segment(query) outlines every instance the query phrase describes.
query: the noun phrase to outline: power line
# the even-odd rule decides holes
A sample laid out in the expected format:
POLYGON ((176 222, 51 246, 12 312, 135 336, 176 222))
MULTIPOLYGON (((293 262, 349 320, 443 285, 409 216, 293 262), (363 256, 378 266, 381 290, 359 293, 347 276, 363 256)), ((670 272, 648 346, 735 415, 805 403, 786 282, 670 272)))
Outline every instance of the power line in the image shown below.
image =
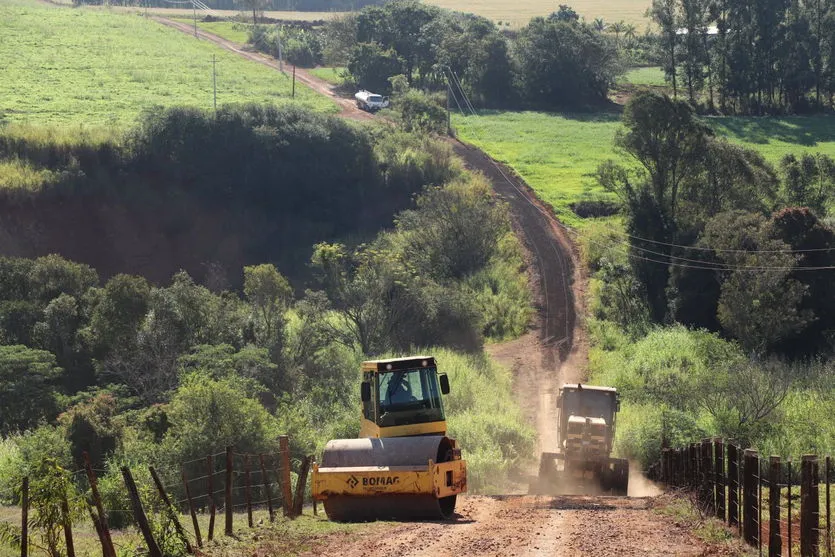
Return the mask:
MULTIPOLYGON (((571 298, 568 292, 565 260, 553 241, 548 243, 554 253, 561 269, 564 302, 566 309, 564 313, 565 323, 564 331, 567 336, 570 327, 568 308, 571 304, 571 298)), ((552 222, 552 216, 531 200, 507 175, 496 161, 487 155, 487 158, 491 164, 524 201, 546 218, 546 222, 552 222)), ((549 340, 553 335, 548 334, 549 319, 547 318, 550 306, 548 296, 548 291, 544 284, 545 280, 544 274, 540 272, 543 285, 542 291, 546 309, 546 319, 544 319, 544 337, 549 340)), ((472 115, 478 118, 479 116, 470 102, 460 82, 456 78, 456 83, 463 98, 467 99, 466 103, 472 115)), ((538 260, 543 261, 535 242, 531 241, 538 260)), ((566 336, 560 339, 556 339, 556 343, 561 343, 566 340, 566 336)), ((449 66, 444 66, 450 73, 454 73, 449 66)), ((560 226, 564 228, 561 223, 553 219, 560 226)))
POLYGON ((606 226, 607 230, 624 236, 630 239, 653 244, 689 250, 706 251, 718 253, 766 254, 778 254, 782 253, 789 254, 798 254, 835 251, 835 247, 825 248, 814 248, 798 250, 789 249, 785 250, 760 250, 728 249, 714 248, 702 246, 690 246, 649 239, 629 234, 627 232, 606 226))
MULTIPOLYGON (((626 256, 631 259, 646 261, 673 267, 685 268, 701 270, 724 271, 748 271, 753 272, 776 271, 814 271, 835 270, 835 266, 758 266, 734 265, 687 259, 648 250, 644 250, 654 255, 686 262, 681 264, 675 261, 657 259, 625 252, 626 256)), ((605 244, 586 237, 581 237, 580 233, 560 224, 564 230, 574 235, 580 240, 593 244, 599 247, 608 248, 615 244, 605 244)), ((617 241, 617 245, 635 246, 617 241)))

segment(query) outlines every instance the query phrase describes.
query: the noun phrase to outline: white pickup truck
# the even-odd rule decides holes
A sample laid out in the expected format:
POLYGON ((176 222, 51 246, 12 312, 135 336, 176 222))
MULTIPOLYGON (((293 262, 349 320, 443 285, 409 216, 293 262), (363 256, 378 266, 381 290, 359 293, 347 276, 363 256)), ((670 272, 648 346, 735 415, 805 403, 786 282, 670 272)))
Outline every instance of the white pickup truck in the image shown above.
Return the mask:
POLYGON ((375 112, 378 110, 389 107, 390 103, 389 98, 376 94, 370 92, 366 90, 361 90, 355 94, 356 104, 361 109, 370 112, 375 112))

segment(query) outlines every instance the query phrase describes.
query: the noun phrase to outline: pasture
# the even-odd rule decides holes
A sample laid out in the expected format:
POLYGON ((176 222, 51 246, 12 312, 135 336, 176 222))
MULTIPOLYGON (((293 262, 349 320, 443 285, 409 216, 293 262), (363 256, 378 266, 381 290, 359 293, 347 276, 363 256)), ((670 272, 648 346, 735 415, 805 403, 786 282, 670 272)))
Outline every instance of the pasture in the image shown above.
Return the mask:
POLYGON ((653 67, 637 67, 629 69, 621 78, 621 82, 635 85, 661 87, 669 86, 667 85, 663 71, 660 67, 655 66, 653 67))
POLYGON ((210 109, 213 105, 213 56, 216 61, 217 104, 252 102, 281 104, 293 101, 319 111, 336 112, 336 105, 305 87, 296 87, 296 100, 291 100, 291 78, 267 67, 246 60, 205 41, 200 41, 138 15, 106 10, 71 9, 17 0, 0 3, 0 56, 3 78, 0 82, 0 122, 36 124, 79 124, 96 127, 120 127, 132 123, 140 112, 162 106, 187 105, 210 109))
MULTIPOLYGON (((510 3, 497 0, 424 0, 426 3, 457 11, 468 12, 483 16, 495 22, 509 23, 511 28, 520 28, 526 25, 532 17, 545 16, 557 10, 559 2, 544 0, 528 0, 518 3, 510 3)), ((576 0, 572 2, 564 2, 574 9, 579 15, 589 22, 601 17, 606 24, 623 20, 625 22, 636 26, 637 31, 642 32, 650 24, 650 20, 644 16, 651 4, 650 0, 576 0)))
MULTIPOLYGON (((610 112, 567 114, 532 112, 492 112, 476 117, 455 116, 453 123, 461 139, 484 150, 492 157, 506 164, 519 173, 544 201, 552 205, 560 218, 568 225, 579 225, 581 221, 570 209, 570 204, 581 199, 598 198, 607 195, 596 182, 594 175, 597 165, 608 159, 620 159, 612 144, 616 131, 620 126, 618 113, 610 112)), ((777 165, 783 156, 788 153, 819 152, 835 157, 835 117, 786 117, 778 118, 726 117, 705 119, 715 130, 730 141, 758 150, 773 164, 777 165)))

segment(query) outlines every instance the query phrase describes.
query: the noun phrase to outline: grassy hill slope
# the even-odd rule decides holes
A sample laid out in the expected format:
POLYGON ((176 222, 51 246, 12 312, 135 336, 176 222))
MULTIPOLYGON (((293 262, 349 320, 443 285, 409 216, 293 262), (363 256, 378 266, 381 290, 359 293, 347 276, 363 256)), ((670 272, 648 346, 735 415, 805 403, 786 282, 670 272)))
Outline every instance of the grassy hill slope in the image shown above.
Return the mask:
POLYGON ((189 105, 205 108, 213 107, 213 56, 216 62, 217 103, 222 104, 243 102, 296 103, 321 111, 336 112, 335 104, 303 86, 296 88, 296 101, 291 101, 291 78, 207 43, 162 26, 141 16, 106 10, 70 9, 21 0, 0 3, 0 56, 4 76, 0 83, 0 121, 42 124, 78 124, 97 126, 121 126, 134 121, 140 112, 162 106, 189 105))
MULTIPOLYGON (((615 133, 620 126, 619 115, 614 113, 568 114, 532 112, 497 112, 477 117, 456 117, 453 121, 461 139, 483 149, 494 158, 509 165, 523 177, 542 199, 553 206, 565 223, 575 225, 580 221, 568 207, 571 203, 587 197, 598 197, 605 194, 593 176, 598 164, 608 159, 619 158, 612 145, 615 133)), ((759 151, 775 166, 787 153, 821 152, 835 157, 835 120, 827 117, 785 117, 779 118, 726 117, 706 119, 711 126, 730 141, 759 151)))

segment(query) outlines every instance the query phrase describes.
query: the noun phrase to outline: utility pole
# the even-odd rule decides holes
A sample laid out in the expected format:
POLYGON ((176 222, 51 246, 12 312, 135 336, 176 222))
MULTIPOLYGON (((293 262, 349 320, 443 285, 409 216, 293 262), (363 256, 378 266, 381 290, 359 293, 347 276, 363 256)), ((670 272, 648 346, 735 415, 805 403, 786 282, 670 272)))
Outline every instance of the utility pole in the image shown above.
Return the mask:
POLYGON ((216 56, 217 55, 213 54, 213 60, 212 58, 213 66, 213 92, 214 108, 215 114, 217 111, 217 99, 216 76, 216 56))
POLYGON ((199 37, 198 36, 197 28, 196 13, 196 4, 195 0, 192 0, 193 10, 194 33, 195 38, 199 37))
POLYGON ((292 91, 292 98, 295 98, 295 94, 296 74, 296 67, 294 63, 293 68, 292 91))
POLYGON ((283 63, 282 48, 280 32, 277 35, 278 48, 279 68, 280 72, 284 73, 283 67, 283 63))
POLYGON ((451 98, 450 100, 451 92, 451 87, 447 76, 447 96, 446 100, 447 122, 447 135, 450 136, 452 135, 451 130, 451 98))

